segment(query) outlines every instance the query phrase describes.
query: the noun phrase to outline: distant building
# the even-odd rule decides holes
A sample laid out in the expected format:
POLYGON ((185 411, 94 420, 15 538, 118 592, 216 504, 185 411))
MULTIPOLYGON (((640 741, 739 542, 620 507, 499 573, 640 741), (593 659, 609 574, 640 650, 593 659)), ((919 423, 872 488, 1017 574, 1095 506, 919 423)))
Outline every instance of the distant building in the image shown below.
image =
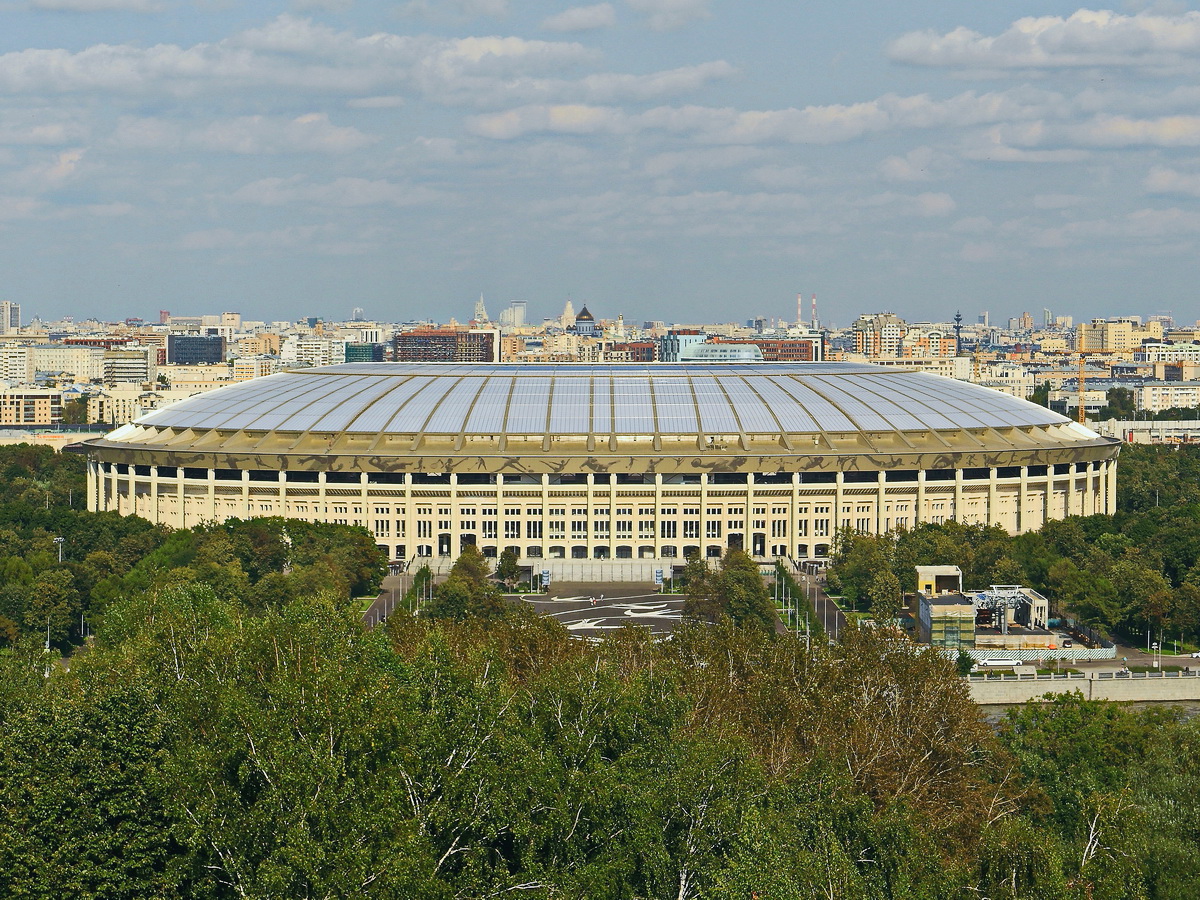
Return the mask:
POLYGON ((283 369, 284 365, 278 356, 266 354, 235 358, 232 362, 232 381, 240 382, 275 373, 283 369))
POLYGON ((19 332, 21 327, 21 313, 19 304, 8 301, 0 301, 0 334, 4 335, 15 334, 19 332))
POLYGON ((757 362, 763 361, 763 353, 756 344, 748 342, 730 342, 726 343, 706 343, 690 345, 684 349, 679 358, 679 362, 730 363, 757 362))
POLYGON ((168 334, 167 338, 166 359, 168 365, 190 365, 219 363, 225 360, 225 338, 217 335, 168 334))
POLYGON ((438 328, 434 329, 419 329, 399 333, 393 338, 394 360, 404 362, 498 362, 499 334, 495 330, 474 329, 438 328))
POLYGON ((43 389, 20 388, 0 392, 0 426, 42 426, 60 423, 62 419, 62 394, 59 390, 43 389))
POLYGON ((652 341, 629 342, 615 343, 606 350, 605 356, 607 361, 618 362, 656 362, 657 343, 652 341))
POLYGON ((135 349, 106 350, 103 357, 103 380, 106 385, 111 385, 124 383, 137 384, 154 381, 157 376, 157 362, 154 348, 133 348, 135 349))
POLYGON ((809 336, 798 338, 755 338, 743 340, 734 340, 717 337, 713 342, 725 345, 753 345, 759 349, 762 359, 769 362, 819 362, 825 359, 823 336, 815 331, 809 336))
POLYGON ((580 337, 593 337, 597 336, 598 331, 595 319, 586 306, 584 306, 575 318, 574 329, 575 334, 580 337))
POLYGON ((908 329, 907 323, 892 313, 880 313, 860 316, 852 327, 855 351, 869 358, 884 356, 896 357, 900 355, 904 339, 908 329))
POLYGON ((348 342, 345 346, 345 362, 382 362, 384 358, 384 348, 383 344, 369 343, 348 342))
POLYGON ((705 343, 708 339, 708 335, 703 331, 691 329, 672 329, 659 339, 659 360, 663 362, 678 362, 684 352, 688 347, 705 343))

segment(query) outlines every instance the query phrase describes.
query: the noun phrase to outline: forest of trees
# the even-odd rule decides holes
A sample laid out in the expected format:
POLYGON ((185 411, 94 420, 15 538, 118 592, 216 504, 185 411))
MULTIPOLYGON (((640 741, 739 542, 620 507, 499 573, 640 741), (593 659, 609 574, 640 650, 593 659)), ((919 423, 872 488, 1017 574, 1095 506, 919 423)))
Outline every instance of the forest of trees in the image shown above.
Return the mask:
MULTIPOLYGON (((467 553, 417 619, 398 610, 383 628, 367 629, 349 595, 377 584, 380 562, 366 532, 260 519, 174 533, 131 519, 79 513, 70 461, 9 456, 0 491, 0 571, 14 629, 0 664, 0 895, 22 898, 684 898, 904 898, 908 900, 1188 900, 1200 895, 1200 722, 1166 710, 1138 710, 1067 696, 1016 711, 995 727, 985 723, 951 662, 886 630, 848 628, 836 645, 776 633, 764 624, 759 591, 738 556, 695 576, 730 601, 721 609, 689 595, 694 622, 660 643, 631 627, 598 644, 572 639, 559 624, 502 601, 488 561, 467 553), (60 572, 96 635, 65 667, 46 651, 31 604, 46 571, 60 572), (70 541, 59 567, 53 537, 70 541), (26 562, 33 581, 6 574, 26 562)), ((1142 565, 1176 593, 1195 567, 1186 529, 1198 519, 1195 453, 1127 447, 1122 459, 1122 512, 1111 520, 1072 520, 1023 539, 934 525, 894 539, 885 559, 898 583, 903 565, 953 551, 971 578, 1018 572, 1045 579, 1066 560, 1089 577, 1115 579, 1142 565)), ((865 564, 864 596, 887 595, 893 587, 873 556, 865 564)))
POLYGON ((37 634, 60 650, 82 642, 83 632, 91 630, 110 604, 121 597, 178 584, 207 583, 218 596, 259 610, 291 597, 325 591, 342 600, 377 592, 386 561, 366 529, 279 519, 232 520, 219 524, 172 531, 133 516, 86 512, 85 459, 78 455, 57 453, 47 446, 17 445, 0 448, 0 646, 15 642, 21 635, 37 634))
POLYGON ((1037 532, 1012 537, 1000 528, 949 523, 920 525, 910 530, 879 536, 842 532, 836 541, 829 587, 863 608, 874 609, 883 597, 883 616, 895 609, 893 578, 903 591, 915 590, 915 565, 953 564, 963 568, 965 588, 979 588, 994 584, 1026 584, 1045 594, 1057 610, 1119 638, 1144 643, 1147 629, 1168 639, 1182 635, 1191 647, 1200 644, 1200 445, 1125 446, 1118 467, 1118 512, 1113 516, 1074 517, 1051 522, 1037 532))

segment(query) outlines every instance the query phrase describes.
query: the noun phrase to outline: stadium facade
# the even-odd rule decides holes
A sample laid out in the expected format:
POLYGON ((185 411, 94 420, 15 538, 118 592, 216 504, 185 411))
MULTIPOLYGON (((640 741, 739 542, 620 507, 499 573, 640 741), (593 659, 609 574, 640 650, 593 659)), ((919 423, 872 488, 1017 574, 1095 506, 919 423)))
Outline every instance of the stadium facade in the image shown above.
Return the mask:
POLYGON ((1037 405, 985 388, 933 375, 854 364, 644 364, 564 365, 359 363, 284 372, 213 391, 151 413, 89 444, 89 508, 138 515, 176 528, 234 517, 277 516, 366 526, 391 558, 447 567, 467 543, 493 557, 511 546, 526 565, 571 578, 641 578, 696 551, 712 558, 735 546, 766 562, 778 556, 798 561, 825 557, 839 526, 873 533, 954 519, 1024 532, 1066 515, 1113 512, 1118 443, 1037 405))

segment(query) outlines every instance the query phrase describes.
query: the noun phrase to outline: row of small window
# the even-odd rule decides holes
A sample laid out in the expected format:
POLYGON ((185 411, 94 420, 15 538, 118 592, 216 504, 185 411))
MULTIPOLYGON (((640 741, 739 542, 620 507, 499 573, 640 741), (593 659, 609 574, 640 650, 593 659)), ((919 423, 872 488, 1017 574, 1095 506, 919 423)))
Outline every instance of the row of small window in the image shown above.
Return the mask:
MULTIPOLYGON (((498 547, 494 545, 483 545, 479 548, 485 558, 496 558, 500 552, 510 550, 519 557, 530 559, 554 558, 595 559, 614 559, 651 558, 682 559, 701 553, 709 558, 720 558, 726 551, 726 545, 686 545, 679 547, 675 545, 647 546, 618 545, 615 549, 600 545, 589 549, 584 546, 569 546, 553 545, 543 550, 542 545, 498 547)), ((828 557, 830 544, 823 543, 814 545, 802 544, 795 547, 794 556, 799 559, 828 557)), ((436 546, 432 544, 418 544, 413 548, 416 557, 449 556, 449 544, 442 543, 436 546)), ((788 545, 778 544, 769 547, 771 557, 786 557, 794 553, 788 545)), ((395 559, 406 559, 408 547, 400 545, 395 548, 395 559)), ((753 556, 768 556, 766 545, 758 545, 753 548, 753 556)))
MULTIPOLYGON (((441 473, 385 473, 367 472, 367 484, 451 485, 451 475, 441 473)), ((320 483, 322 473, 313 471, 246 470, 248 479, 254 482, 278 482, 281 475, 287 483, 320 483)), ((986 467, 924 470, 926 481, 953 481, 956 471, 961 471, 964 480, 988 480, 993 470, 986 467)), ((593 474, 591 484, 655 484, 654 475, 593 474)), ((1054 464, 1053 475, 1100 471, 1102 461, 1054 464)), ((709 473, 707 482, 712 485, 752 483, 748 473, 709 473)), ((753 484, 794 484, 792 472, 754 473, 753 484)), ((845 484, 874 484, 880 479, 878 471, 848 471, 841 474, 845 484)), ((794 473, 799 484, 832 484, 836 482, 836 472, 805 473, 794 473)), ((325 484, 362 484, 362 472, 325 472, 325 484)), ((459 473, 455 482, 460 486, 497 484, 497 475, 459 473)), ((887 470, 884 475, 885 482, 917 482, 921 469, 887 470)), ((587 483, 587 475, 582 474, 548 475, 549 485, 582 485, 587 483)), ((504 475, 504 485, 542 485, 542 475, 504 475)), ((701 475, 662 475, 662 484, 697 485, 701 483, 701 475)), ((219 468, 211 470, 215 480, 242 481, 243 470, 219 468)), ((183 478, 208 480, 210 470, 205 468, 183 467, 183 478)), ((130 474, 130 464, 105 462, 100 465, 104 473, 130 474)), ((997 467, 996 476, 1003 479, 1021 477, 1021 466, 997 467)), ((1026 466, 1026 474, 1030 479, 1050 475, 1050 467, 1045 465, 1026 466)), ((157 476, 165 478, 178 477, 180 469, 173 466, 158 466, 157 476)), ((133 465, 133 474, 149 478, 152 468, 147 465, 133 465)))

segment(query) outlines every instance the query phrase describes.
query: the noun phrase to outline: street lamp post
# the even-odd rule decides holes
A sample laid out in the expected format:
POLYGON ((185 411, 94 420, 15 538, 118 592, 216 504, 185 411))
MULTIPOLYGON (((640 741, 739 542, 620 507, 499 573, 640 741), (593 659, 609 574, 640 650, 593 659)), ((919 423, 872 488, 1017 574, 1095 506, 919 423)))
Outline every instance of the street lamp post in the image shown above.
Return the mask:
POLYGON ((59 565, 63 562, 63 545, 66 539, 60 536, 54 538, 53 541, 57 548, 59 565))

